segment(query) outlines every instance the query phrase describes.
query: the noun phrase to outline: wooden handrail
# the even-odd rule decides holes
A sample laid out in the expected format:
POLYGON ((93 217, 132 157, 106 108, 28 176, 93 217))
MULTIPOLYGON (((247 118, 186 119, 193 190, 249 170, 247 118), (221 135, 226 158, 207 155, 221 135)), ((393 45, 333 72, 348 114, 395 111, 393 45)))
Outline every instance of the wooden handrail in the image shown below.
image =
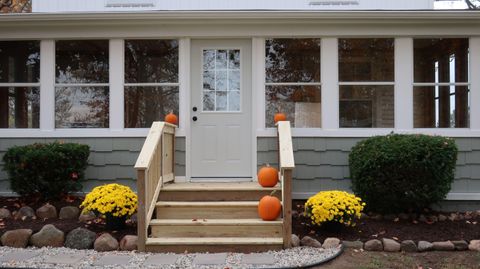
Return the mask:
POLYGON ((165 122, 153 122, 144 144, 134 167, 137 171, 137 183, 138 203, 137 216, 138 250, 145 251, 145 245, 148 235, 148 227, 150 223, 160 191, 164 183, 174 180, 174 176, 175 160, 174 156, 175 148, 175 130, 176 126, 165 122))
POLYGON ((292 223, 292 218, 291 214, 292 208, 292 198, 291 194, 292 190, 292 173, 295 166, 293 150, 291 130, 289 121, 281 121, 277 123, 278 139, 279 170, 280 174, 282 189, 283 217, 283 240, 284 248, 288 248, 291 247, 292 223))

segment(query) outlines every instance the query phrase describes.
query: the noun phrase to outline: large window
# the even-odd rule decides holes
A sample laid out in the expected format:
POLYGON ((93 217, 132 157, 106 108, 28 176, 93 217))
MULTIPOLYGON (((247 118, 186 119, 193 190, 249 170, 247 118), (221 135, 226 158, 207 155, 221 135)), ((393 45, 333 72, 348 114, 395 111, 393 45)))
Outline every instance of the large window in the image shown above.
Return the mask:
POLYGON ((39 84, 40 64, 40 50, 39 41, 0 41, 0 128, 39 128, 40 100, 39 84))
POLYGON ((266 42, 266 85, 265 89, 266 97, 266 127, 274 127, 273 117, 276 112, 284 112, 294 128, 306 128, 310 127, 317 128, 321 128, 321 92, 320 69, 320 39, 268 39, 266 42))
POLYGON ((414 39, 414 128, 469 128, 469 58, 468 54, 469 48, 469 42, 467 38, 448 38, 444 39, 414 39))
POLYGON ((125 95, 124 104, 125 118, 124 123, 126 128, 149 128, 153 121, 159 121, 164 119, 165 115, 172 111, 178 115, 179 107, 178 60, 178 40, 125 40, 125 95))
POLYGON ((340 97, 339 112, 339 126, 345 128, 394 128, 394 39, 378 38, 380 39, 339 39, 339 93, 340 97))
POLYGON ((109 44, 108 40, 87 40, 81 41, 69 40, 69 41, 56 41, 56 57, 55 112, 55 128, 109 128, 109 54, 108 52, 109 44))

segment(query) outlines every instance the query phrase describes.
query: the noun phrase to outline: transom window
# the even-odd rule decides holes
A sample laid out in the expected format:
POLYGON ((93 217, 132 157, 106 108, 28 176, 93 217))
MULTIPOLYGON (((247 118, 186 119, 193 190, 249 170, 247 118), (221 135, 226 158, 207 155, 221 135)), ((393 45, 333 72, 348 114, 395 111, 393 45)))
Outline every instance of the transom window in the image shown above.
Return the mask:
POLYGON ((205 49, 203 52, 203 74, 202 78, 203 82, 203 111, 213 111, 236 112, 241 111, 241 97, 240 93, 241 87, 241 53, 239 49, 205 49))

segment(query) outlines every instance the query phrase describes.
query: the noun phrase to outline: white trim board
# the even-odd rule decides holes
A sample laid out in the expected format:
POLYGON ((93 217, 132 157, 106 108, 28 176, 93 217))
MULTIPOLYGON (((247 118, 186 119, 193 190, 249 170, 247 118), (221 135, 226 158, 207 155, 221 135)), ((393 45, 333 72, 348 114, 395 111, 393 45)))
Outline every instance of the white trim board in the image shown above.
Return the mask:
MULTIPOLYGON (((445 200, 448 201, 480 201, 480 193, 449 193, 446 198, 445 200)), ((292 195, 292 199, 307 199, 316 194, 318 192, 293 192, 292 195)))

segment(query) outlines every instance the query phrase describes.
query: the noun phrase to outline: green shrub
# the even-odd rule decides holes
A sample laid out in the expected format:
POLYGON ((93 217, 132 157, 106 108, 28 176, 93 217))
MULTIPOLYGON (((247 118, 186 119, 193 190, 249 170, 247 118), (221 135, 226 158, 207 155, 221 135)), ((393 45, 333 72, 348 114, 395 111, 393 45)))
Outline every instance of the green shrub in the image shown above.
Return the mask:
POLYGON ((4 156, 3 160, 5 164, 4 169, 8 174, 12 190, 23 196, 38 195, 45 199, 57 199, 68 192, 80 190, 82 186, 80 182, 84 177, 84 171, 87 166, 87 162, 89 155, 89 146, 72 143, 60 144, 62 143, 53 143, 49 144, 35 144, 24 146, 16 146, 9 149, 4 156))
POLYGON ((445 198, 451 187, 453 181, 458 149, 453 139, 437 136, 389 134, 391 135, 372 137, 360 142, 353 148, 349 156, 349 162, 353 191, 367 203, 367 210, 383 213, 394 213, 421 210, 445 198))

